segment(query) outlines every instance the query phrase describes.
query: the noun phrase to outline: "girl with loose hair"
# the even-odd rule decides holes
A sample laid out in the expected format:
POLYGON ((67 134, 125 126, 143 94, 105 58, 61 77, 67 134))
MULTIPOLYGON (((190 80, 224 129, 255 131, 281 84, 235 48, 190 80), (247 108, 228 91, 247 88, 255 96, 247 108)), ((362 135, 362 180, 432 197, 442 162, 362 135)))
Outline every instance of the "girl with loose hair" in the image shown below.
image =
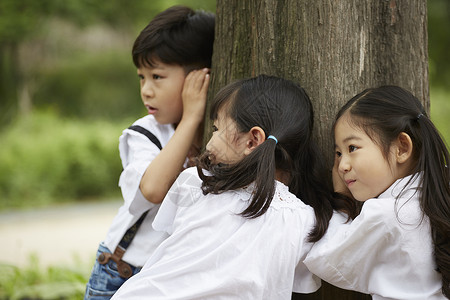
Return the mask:
POLYGON ((141 299, 147 295, 161 299, 291 299, 291 292, 308 293, 316 291, 321 281, 309 272, 302 262, 313 243, 325 233, 334 208, 338 208, 342 203, 334 204, 331 185, 326 179, 327 173, 320 155, 312 139, 313 111, 309 97, 299 85, 287 80, 271 76, 261 75, 254 78, 239 80, 223 88, 216 96, 212 104, 211 117, 214 122, 214 132, 196 168, 187 169, 181 173, 164 200, 153 224, 154 229, 166 232, 169 236, 160 246, 138 274, 126 282, 113 299, 141 299))
POLYGON ((409 92, 397 86, 385 86, 364 90, 344 105, 337 115, 334 127, 336 157, 333 177, 336 191, 349 192, 354 199, 363 202, 360 214, 349 223, 338 212, 333 216, 328 232, 312 249, 305 262, 311 271, 328 282, 342 288, 354 290, 372 295, 374 299, 450 299, 450 190, 449 153, 445 143, 424 110, 420 101, 409 92))

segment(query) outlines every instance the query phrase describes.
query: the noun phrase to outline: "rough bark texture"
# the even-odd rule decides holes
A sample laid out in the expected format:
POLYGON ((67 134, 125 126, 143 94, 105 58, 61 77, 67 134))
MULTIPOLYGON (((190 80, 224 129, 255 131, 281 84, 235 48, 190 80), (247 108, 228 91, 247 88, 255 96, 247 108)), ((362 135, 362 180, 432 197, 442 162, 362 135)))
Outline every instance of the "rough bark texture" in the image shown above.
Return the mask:
POLYGON ((388 84, 401 86, 413 92, 429 109, 427 30, 427 13, 426 0, 396 1, 377 0, 367 1, 351 0, 341 1, 317 0, 313 1, 299 0, 217 0, 217 20, 210 96, 214 95, 219 89, 234 79, 253 76, 264 73, 283 77, 299 82, 307 91, 314 105, 315 115, 316 136, 320 146, 331 163, 332 151, 332 138, 330 129, 336 112, 351 97, 365 88, 388 84))
MULTIPOLYGON (((389 84, 403 86, 421 99, 428 111, 429 105, 427 32, 427 13, 426 0, 397 1, 393 0, 373 0, 369 1, 351 0, 340 1, 320 0, 311 1, 301 0, 217 0, 216 23, 216 39, 214 49, 210 98, 222 87, 235 79, 263 74, 276 75, 299 82, 307 91, 313 103, 315 111, 315 136, 330 165, 333 157, 333 144, 331 128, 337 110, 350 98, 365 88, 389 84)), ((370 296, 342 290, 325 283, 319 291, 310 295, 297 295, 294 299, 371 299, 370 296)), ((210 123, 206 122, 206 129, 210 130, 210 123)))

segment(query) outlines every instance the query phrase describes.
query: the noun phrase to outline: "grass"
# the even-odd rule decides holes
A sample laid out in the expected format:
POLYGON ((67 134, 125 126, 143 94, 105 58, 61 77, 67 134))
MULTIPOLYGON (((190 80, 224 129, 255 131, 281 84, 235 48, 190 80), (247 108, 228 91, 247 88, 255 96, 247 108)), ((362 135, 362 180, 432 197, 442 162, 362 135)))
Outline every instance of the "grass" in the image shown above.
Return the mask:
POLYGON ((0 300, 16 300, 30 299, 51 300, 58 299, 75 300, 82 299, 84 295, 86 283, 89 277, 91 266, 84 265, 82 262, 76 262, 73 267, 57 266, 53 266, 45 268, 41 267, 36 256, 31 256, 29 265, 23 269, 12 265, 0 264, 0 300))

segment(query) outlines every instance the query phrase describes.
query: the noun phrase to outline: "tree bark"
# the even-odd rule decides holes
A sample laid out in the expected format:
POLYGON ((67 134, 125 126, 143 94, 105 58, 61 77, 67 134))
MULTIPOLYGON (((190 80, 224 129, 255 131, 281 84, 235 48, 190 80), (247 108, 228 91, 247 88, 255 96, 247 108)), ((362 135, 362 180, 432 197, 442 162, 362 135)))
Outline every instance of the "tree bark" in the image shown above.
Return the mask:
POLYGON ((210 91, 211 97, 222 87, 235 79, 253 76, 263 73, 287 78, 300 83, 307 91, 313 103, 315 111, 315 136, 330 165, 333 154, 333 145, 331 127, 336 112, 347 100, 365 88, 388 84, 401 86, 409 90, 421 100, 429 111, 427 23, 427 11, 426 0, 397 1, 393 0, 379 0, 363 1, 355 0, 335 1, 317 0, 313 1, 299 0, 217 0, 216 11, 216 37, 213 57, 212 80, 210 91))
MULTIPOLYGON (((334 149, 331 128, 336 112, 350 98, 365 88, 383 85, 398 85, 409 90, 418 97, 429 111, 427 23, 427 7, 426 0, 412 0, 408 1, 392 0, 376 0, 365 1, 353 0, 337 1, 317 0, 313 1, 299 0, 217 0, 216 11, 216 38, 214 48, 211 85, 209 93, 210 99, 222 87, 236 79, 264 74, 276 75, 298 82, 308 93, 313 103, 315 111, 315 137, 331 168, 334 149)), ((317 293, 306 295, 296 295, 294 299, 370 299, 370 296, 339 289, 325 283, 317 293)), ((209 139, 211 124, 207 119, 205 140, 209 139)))

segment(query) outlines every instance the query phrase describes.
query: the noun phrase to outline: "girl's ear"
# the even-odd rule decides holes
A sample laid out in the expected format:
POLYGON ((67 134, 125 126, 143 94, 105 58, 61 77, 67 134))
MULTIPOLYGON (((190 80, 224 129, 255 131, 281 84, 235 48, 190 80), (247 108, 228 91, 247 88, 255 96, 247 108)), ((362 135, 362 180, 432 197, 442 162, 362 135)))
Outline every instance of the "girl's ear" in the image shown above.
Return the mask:
POLYGON ((396 161, 401 164, 406 162, 411 158, 413 149, 413 145, 412 141, 410 137, 407 133, 403 132, 401 132, 398 136, 396 142, 396 161))
POLYGON ((263 129, 258 126, 254 126, 256 127, 251 128, 249 132, 248 131, 246 146, 244 153, 246 155, 250 154, 256 147, 263 143, 266 139, 265 133, 263 129))

